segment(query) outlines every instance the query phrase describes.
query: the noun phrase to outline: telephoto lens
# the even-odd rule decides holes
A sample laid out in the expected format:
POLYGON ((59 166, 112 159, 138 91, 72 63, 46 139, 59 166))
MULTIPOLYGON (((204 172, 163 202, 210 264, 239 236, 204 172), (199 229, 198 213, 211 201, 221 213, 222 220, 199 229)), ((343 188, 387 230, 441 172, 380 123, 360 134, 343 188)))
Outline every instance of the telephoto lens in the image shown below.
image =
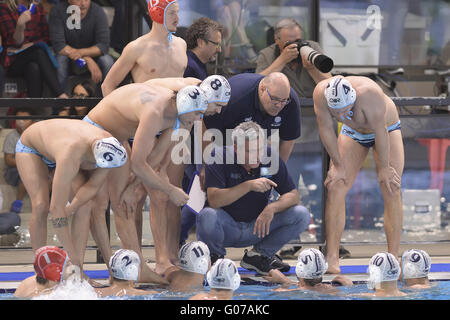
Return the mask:
POLYGON ((327 56, 322 54, 311 48, 308 42, 298 39, 294 41, 289 41, 285 44, 284 48, 294 43, 296 44, 299 51, 299 54, 297 60, 299 64, 302 64, 302 57, 304 57, 311 63, 319 70, 323 73, 329 72, 333 68, 334 64, 333 60, 327 56))
POLYGON ((315 67, 323 73, 325 73, 329 72, 333 68, 334 64, 333 60, 327 56, 320 53, 311 48, 308 44, 302 44, 302 45, 299 49, 301 57, 302 56, 307 57, 307 59, 310 63, 314 64, 315 67))

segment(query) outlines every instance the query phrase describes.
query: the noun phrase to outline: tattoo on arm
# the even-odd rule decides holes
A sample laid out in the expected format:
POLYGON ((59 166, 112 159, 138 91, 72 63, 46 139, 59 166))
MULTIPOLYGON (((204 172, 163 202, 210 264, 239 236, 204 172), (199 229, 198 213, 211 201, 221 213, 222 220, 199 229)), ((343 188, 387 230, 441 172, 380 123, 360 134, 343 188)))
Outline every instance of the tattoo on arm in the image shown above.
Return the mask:
POLYGON ((56 218, 52 219, 52 223, 54 228, 60 228, 64 227, 68 225, 68 217, 62 217, 60 218, 56 218))

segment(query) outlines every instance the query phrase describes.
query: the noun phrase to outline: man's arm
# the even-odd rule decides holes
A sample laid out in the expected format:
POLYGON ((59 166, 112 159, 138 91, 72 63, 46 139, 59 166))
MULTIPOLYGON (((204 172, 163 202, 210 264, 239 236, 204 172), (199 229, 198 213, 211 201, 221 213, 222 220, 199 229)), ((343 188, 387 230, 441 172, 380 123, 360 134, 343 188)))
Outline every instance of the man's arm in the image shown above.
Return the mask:
POLYGON ((273 72, 281 72, 284 67, 290 62, 298 57, 299 52, 297 48, 297 44, 292 44, 285 48, 284 48, 280 55, 269 65, 267 57, 266 58, 263 52, 259 54, 257 62, 257 67, 256 72, 262 75, 267 75, 273 72))
MULTIPOLYGON (((159 128, 158 122, 161 122, 161 116, 148 109, 148 114, 142 115, 138 128, 135 135, 131 157, 131 171, 141 180, 143 184, 150 188, 159 190, 167 194, 176 205, 183 205, 188 201, 188 196, 179 188, 162 179, 162 177, 156 173, 154 168, 149 164, 147 159, 153 151, 155 144, 156 136, 158 132, 159 128)), ((167 150, 161 150, 165 155, 167 150)))
POLYGON ((280 140, 279 150, 279 154, 282 160, 283 160, 286 164, 288 160, 293 149, 295 142, 295 140, 280 140))
POLYGON ((276 183, 266 178, 257 178, 259 179, 249 180, 239 184, 233 187, 227 188, 223 188, 207 187, 207 196, 210 207, 214 208, 218 208, 223 207, 229 205, 233 203, 242 197, 246 194, 251 191, 258 192, 265 192, 273 187, 277 187, 276 183))
POLYGON ((282 194, 277 200, 270 203, 265 207, 269 209, 273 212, 277 213, 281 212, 285 210, 298 204, 300 200, 299 195, 297 189, 294 189, 289 192, 282 194))
POLYGON ((94 58, 102 55, 103 54, 101 50, 98 46, 94 45, 95 46, 90 46, 92 47, 78 49, 79 54, 83 57, 87 57, 86 56, 94 58))
POLYGON ((370 106, 370 108, 363 109, 368 122, 375 134, 375 149, 378 159, 379 166, 378 171, 378 179, 380 183, 384 184, 390 193, 394 191, 392 187, 396 189, 400 188, 401 179, 395 169, 391 167, 389 162, 390 152, 389 134, 387 129, 385 116, 386 112, 386 103, 384 98, 384 94, 381 90, 373 89, 367 92, 361 100, 360 104, 364 106, 370 106), (368 105, 365 100, 370 101, 371 104, 368 105))
POLYGON ((296 189, 292 189, 292 190, 288 192, 281 195, 277 200, 270 203, 265 207, 256 220, 254 227, 253 233, 258 235, 258 237, 262 238, 269 234, 271 221, 273 220, 274 214, 281 212, 293 206, 298 204, 300 199, 298 193, 296 189))
POLYGON ((52 6, 49 16, 49 23, 48 21, 49 28, 50 40, 53 48, 56 53, 63 55, 67 51, 63 50, 67 45, 64 31, 66 24, 65 20, 67 15, 64 12, 60 15, 59 5, 52 6))
POLYGON ((79 161, 74 160, 72 155, 67 154, 61 155, 56 159, 57 164, 53 180, 52 189, 52 193, 50 205, 50 213, 53 227, 58 238, 74 264, 80 266, 82 265, 81 258, 76 250, 73 242, 69 225, 69 218, 66 213, 65 208, 70 196, 72 181, 77 174, 79 169, 79 161))
POLYGON ((79 188, 72 200, 70 205, 66 208, 66 212, 70 214, 74 213, 83 205, 90 200, 95 197, 98 191, 103 184, 106 180, 107 175, 110 170, 101 168, 97 168, 91 175, 86 183, 79 188))
POLYGON ((334 122, 328 110, 328 107, 324 97, 323 96, 323 86, 318 85, 314 91, 313 97, 314 101, 314 110, 318 124, 319 132, 320 137, 323 144, 335 166, 343 166, 342 161, 338 149, 337 136, 334 130, 334 122))
POLYGON ((124 49, 121 55, 118 60, 114 63, 103 82, 101 86, 103 95, 105 97, 115 89, 116 89, 126 76, 132 70, 136 63, 138 55, 138 49, 135 43, 131 41, 124 49))

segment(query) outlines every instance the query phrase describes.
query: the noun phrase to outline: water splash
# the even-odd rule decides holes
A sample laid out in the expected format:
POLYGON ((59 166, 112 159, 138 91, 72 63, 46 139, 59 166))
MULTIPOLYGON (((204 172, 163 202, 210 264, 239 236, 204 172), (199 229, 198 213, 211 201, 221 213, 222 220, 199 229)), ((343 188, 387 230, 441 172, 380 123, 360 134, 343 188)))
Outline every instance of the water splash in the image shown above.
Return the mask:
POLYGON ((51 293, 47 295, 43 295, 33 298, 33 300, 99 300, 99 297, 92 286, 85 280, 80 281, 68 280, 57 286, 51 293))

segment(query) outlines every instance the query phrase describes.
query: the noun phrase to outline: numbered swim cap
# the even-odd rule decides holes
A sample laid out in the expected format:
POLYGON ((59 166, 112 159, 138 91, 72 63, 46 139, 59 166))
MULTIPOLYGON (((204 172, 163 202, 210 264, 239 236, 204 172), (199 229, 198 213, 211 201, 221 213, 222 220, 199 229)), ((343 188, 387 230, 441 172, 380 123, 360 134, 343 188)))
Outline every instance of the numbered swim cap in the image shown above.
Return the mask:
POLYGON ((321 278, 328 268, 328 265, 322 252, 313 248, 303 250, 299 255, 296 267, 296 273, 297 277, 305 279, 317 279, 321 278))
POLYGON ((38 249, 35 254, 34 267, 37 276, 44 278, 48 280, 60 282, 62 278, 62 274, 65 266, 68 260, 68 256, 66 251, 58 247, 54 246, 45 246, 38 249))
POLYGON ((377 288, 381 282, 392 281, 398 280, 400 273, 400 265, 395 256, 387 252, 381 252, 374 255, 371 259, 368 268, 369 278, 367 284, 367 286, 371 289, 377 288))
POLYGON ((341 77, 336 77, 331 79, 326 88, 324 94, 327 101, 329 107, 333 109, 339 109, 344 108, 354 103, 356 99, 356 92, 352 86, 349 81, 341 77))
POLYGON ((206 274, 209 266, 210 256, 210 252, 208 246, 204 243, 200 241, 195 241, 183 245, 179 252, 179 260, 181 269, 190 272, 202 274, 206 274))
POLYGON ((98 167, 103 168, 112 168, 119 167, 125 164, 127 160, 127 153, 125 149, 116 138, 112 137, 101 139, 95 142, 94 149, 93 153, 97 163, 98 167))
POLYGON ((210 287, 216 289, 226 289, 236 291, 239 287, 241 278, 235 265, 234 262, 229 259, 218 259, 207 273, 207 281, 210 287))
POLYGON ((118 279, 127 280, 137 281, 138 277, 140 264, 140 260, 139 256, 135 251, 131 250, 124 249, 120 249, 111 257, 109 263, 113 277, 118 279))
POLYGON ((166 11, 170 5, 176 2, 175 0, 149 0, 148 3, 148 8, 151 19, 155 22, 160 24, 164 24, 165 16, 166 11))
POLYGON ((228 102, 231 96, 231 88, 229 83, 226 78, 220 75, 212 75, 203 80, 200 86, 205 92, 208 103, 221 102, 229 103, 228 102))
POLYGON ((430 270, 431 264, 431 259, 427 252, 421 250, 415 249, 411 249, 404 252, 402 256, 402 269, 403 279, 420 278, 428 277, 428 274, 430 270))
POLYGON ((180 115, 191 112, 198 111, 205 111, 208 106, 208 102, 206 98, 206 94, 204 90, 197 86, 192 85, 182 88, 177 94, 176 100, 178 115, 180 115))

